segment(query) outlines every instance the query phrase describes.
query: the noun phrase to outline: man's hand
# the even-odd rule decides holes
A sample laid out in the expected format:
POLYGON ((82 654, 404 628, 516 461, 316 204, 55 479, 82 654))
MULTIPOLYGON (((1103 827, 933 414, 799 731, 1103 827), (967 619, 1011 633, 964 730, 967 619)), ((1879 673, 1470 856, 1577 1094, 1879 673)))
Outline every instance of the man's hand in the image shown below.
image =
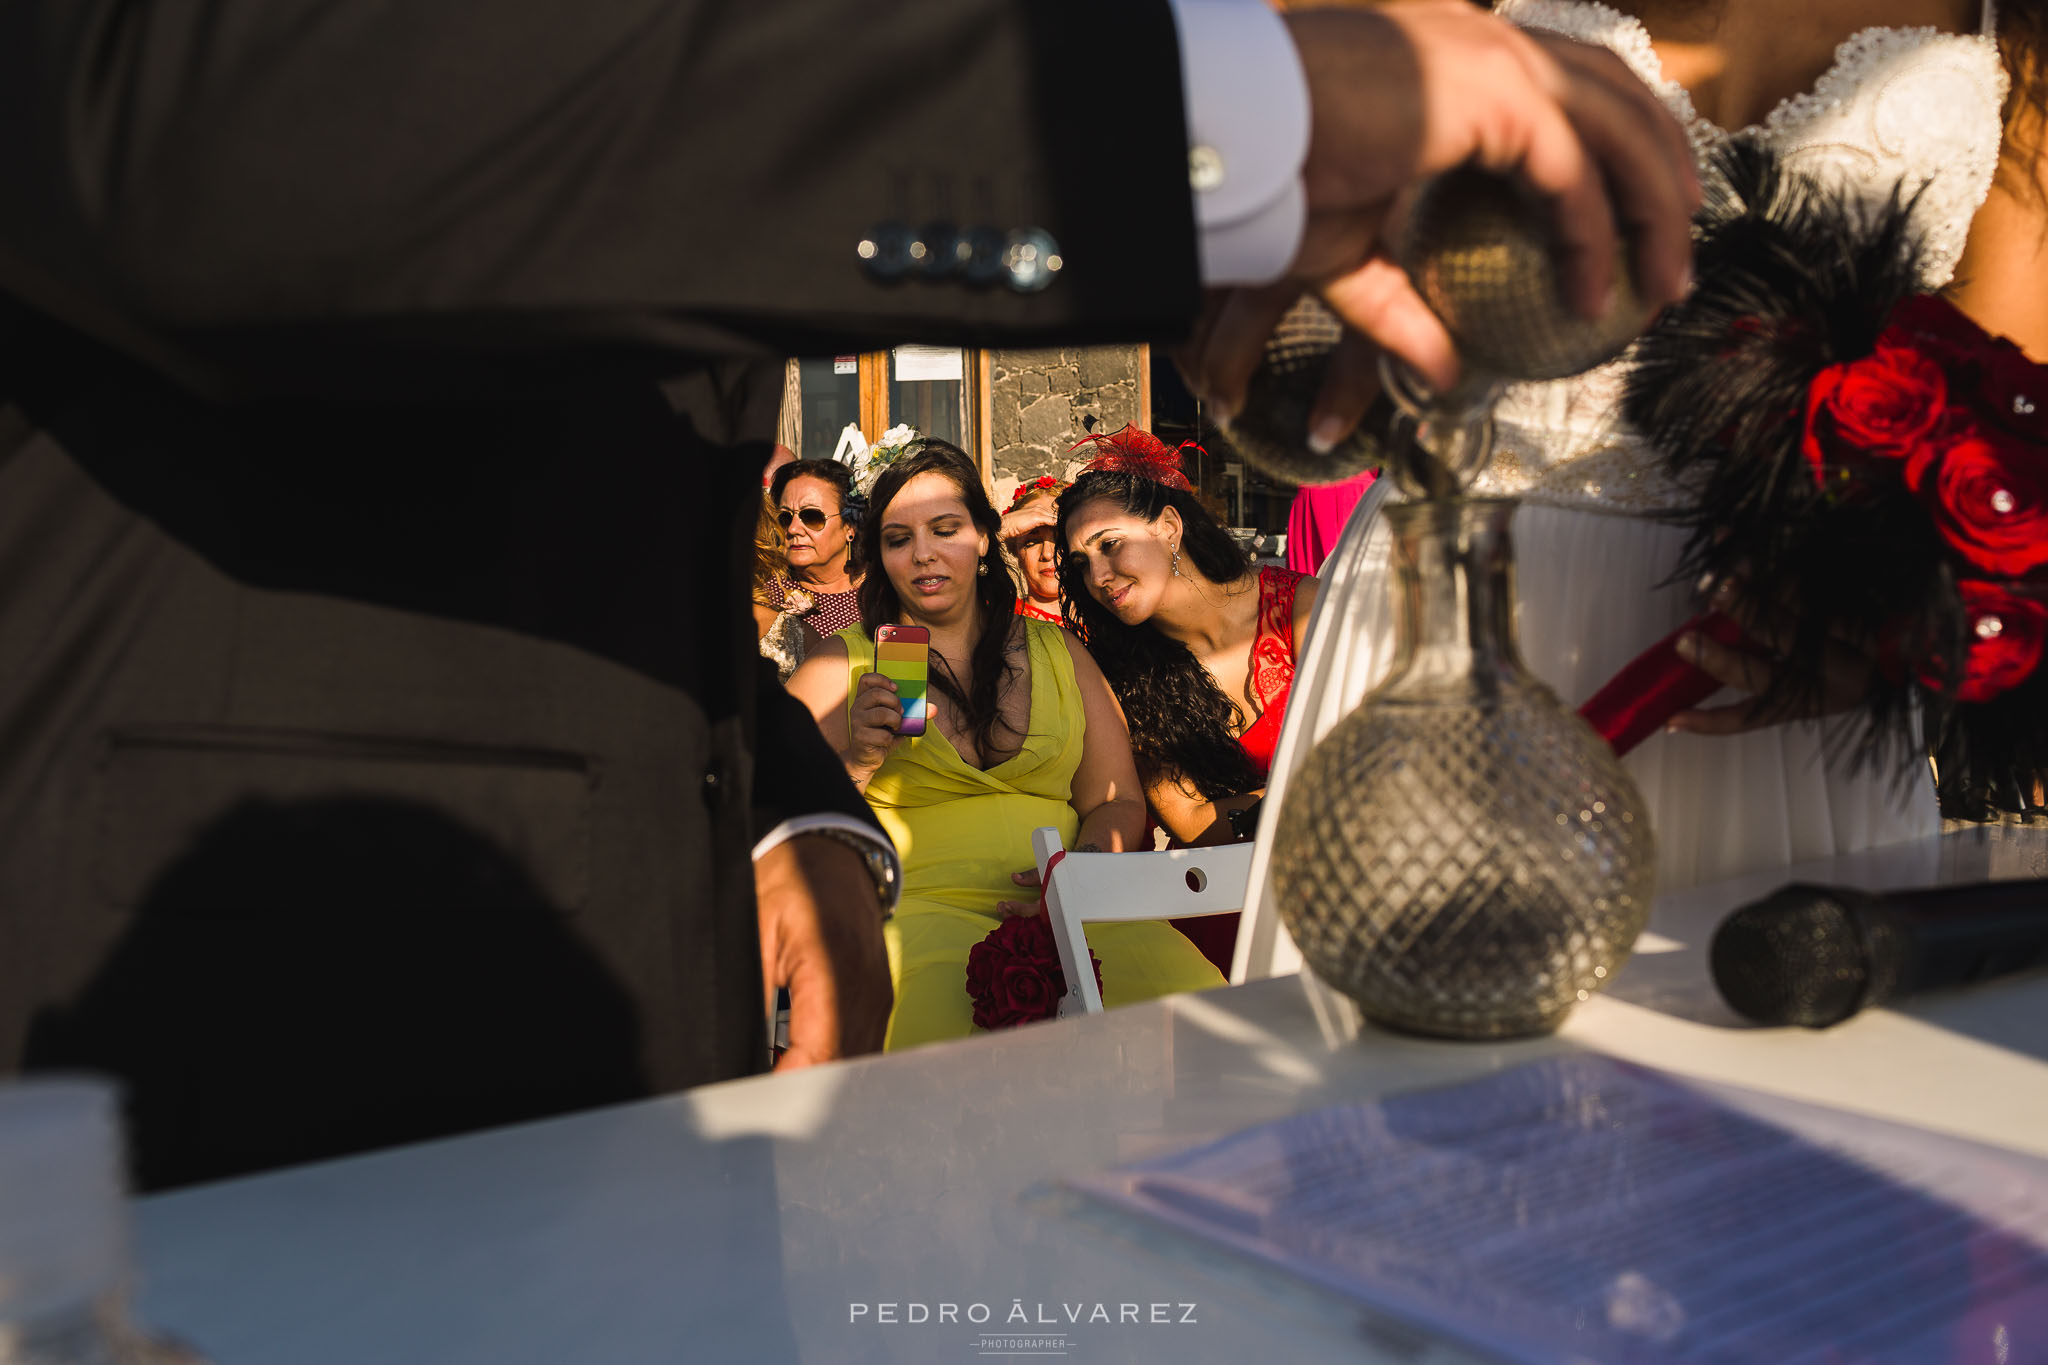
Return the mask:
POLYGON ((1295 10, 1286 14, 1310 86, 1311 136, 1304 177, 1309 216, 1298 255, 1286 281, 1264 288, 1217 291, 1179 360, 1191 383, 1226 419, 1236 413, 1274 325, 1304 289, 1315 289, 1354 333, 1340 348, 1309 428, 1316 444, 1327 447, 1349 433, 1377 394, 1377 354, 1384 348, 1440 390, 1455 384, 1459 370, 1451 339, 1389 255, 1386 233, 1402 195, 1428 177, 1468 162, 1520 176, 1553 203, 1568 296, 1582 314, 1599 316, 1613 284, 1617 225, 1629 240, 1638 292, 1652 309, 1683 297, 1690 280, 1689 219, 1700 197, 1685 133, 1646 87, 1610 51, 1527 34, 1462 0, 1404 0, 1384 5, 1295 10))
POLYGON ((790 993, 790 1047, 774 1068, 783 1071, 880 1050, 893 1001, 880 909, 872 879, 858 853, 841 843, 813 835, 799 835, 765 853, 754 865, 766 1009, 772 1016, 777 989, 786 986, 790 993))

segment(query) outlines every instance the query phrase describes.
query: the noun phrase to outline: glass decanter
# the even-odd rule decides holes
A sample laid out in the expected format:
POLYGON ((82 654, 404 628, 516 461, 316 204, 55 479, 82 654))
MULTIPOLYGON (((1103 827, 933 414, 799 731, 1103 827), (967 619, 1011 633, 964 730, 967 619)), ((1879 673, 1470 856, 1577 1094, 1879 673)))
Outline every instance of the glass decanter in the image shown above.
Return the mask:
POLYGON ((1277 825, 1272 861, 1280 915, 1313 971, 1358 1003, 1366 1019, 1399 1030, 1455 1038, 1500 1038, 1548 1032, 1619 970, 1646 921, 1654 889, 1655 841, 1641 795, 1604 741, 1524 668, 1517 651, 1513 613, 1512 499, 1427 498, 1387 509, 1399 592, 1397 655, 1389 676, 1318 743, 1291 783, 1277 825))

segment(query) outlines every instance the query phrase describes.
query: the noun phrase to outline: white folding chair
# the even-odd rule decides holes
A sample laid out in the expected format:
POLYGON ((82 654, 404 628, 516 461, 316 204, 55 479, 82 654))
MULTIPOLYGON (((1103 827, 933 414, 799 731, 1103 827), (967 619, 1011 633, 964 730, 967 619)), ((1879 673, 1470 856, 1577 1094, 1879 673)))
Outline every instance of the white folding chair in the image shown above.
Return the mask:
POLYGON ((1233 984, 1302 971, 1303 959, 1278 915, 1270 865, 1272 839, 1266 826, 1278 817, 1294 774, 1315 743, 1348 714, 1385 672, 1390 659, 1363 644, 1390 635, 1383 627, 1394 601, 1387 589, 1389 533, 1378 514, 1387 497, 1391 477, 1384 475, 1365 492, 1319 575, 1320 584, 1305 647, 1300 653, 1269 778, 1230 979, 1233 984))
POLYGON ((1065 852, 1058 829, 1043 826, 1033 832, 1033 851, 1068 990, 1057 1006, 1061 1017, 1104 1010, 1084 935, 1085 923, 1122 920, 1158 920, 1229 913, 1242 909, 1251 871, 1253 844, 1245 843, 1206 848, 1127 853, 1065 852))

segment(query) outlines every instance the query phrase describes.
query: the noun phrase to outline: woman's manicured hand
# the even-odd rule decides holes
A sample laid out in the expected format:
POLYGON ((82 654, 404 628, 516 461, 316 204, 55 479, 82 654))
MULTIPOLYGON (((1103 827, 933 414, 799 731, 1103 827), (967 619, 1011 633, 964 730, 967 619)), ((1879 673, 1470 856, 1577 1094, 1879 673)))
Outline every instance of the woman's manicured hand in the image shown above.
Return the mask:
POLYGON ((1784 610, 1769 610, 1754 603, 1738 581, 1730 581, 1713 592, 1709 606, 1740 623, 1748 638, 1742 645, 1730 646, 1697 631, 1680 637, 1674 646, 1680 657, 1724 685, 1753 694, 1750 698, 1721 706, 1696 708, 1678 713, 1667 725, 1670 730, 1707 735, 1738 734, 1798 719, 1822 716, 1851 710, 1865 701, 1877 677, 1872 649, 1844 639, 1830 639, 1822 666, 1821 691, 1814 704, 1796 712, 1758 707, 1755 696, 1768 690, 1778 680, 1779 661, 1788 653, 1794 634, 1789 603, 1784 610))
POLYGON ((1005 900, 997 903, 998 914, 1005 918, 1035 915, 1041 912, 1041 902, 1037 897, 1041 884, 1038 870, 1033 866, 1012 874, 1012 883, 1034 894, 1032 899, 1023 901, 1005 900))
POLYGON ((850 742, 847 757, 848 766, 857 778, 864 778, 878 769, 901 739, 902 710, 894 682, 878 673, 870 672, 862 676, 849 716, 850 742))

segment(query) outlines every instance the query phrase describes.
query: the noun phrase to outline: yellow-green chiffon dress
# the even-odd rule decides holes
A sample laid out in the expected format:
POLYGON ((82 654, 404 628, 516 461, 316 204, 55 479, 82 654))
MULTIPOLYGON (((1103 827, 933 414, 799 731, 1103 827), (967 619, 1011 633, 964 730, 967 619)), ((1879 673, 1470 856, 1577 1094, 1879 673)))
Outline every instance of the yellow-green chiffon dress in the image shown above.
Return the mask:
MULTIPOLYGON (((1073 844, 1079 821, 1070 801, 1072 779, 1081 757, 1085 717, 1070 655, 1057 626, 1025 620, 1031 689, 1029 731, 1018 754, 984 772, 968 764, 936 726, 898 746, 868 782, 866 798, 897 846, 904 868, 904 894, 885 934, 896 999, 884 1046, 891 1051, 976 1033, 965 983, 968 951, 1000 923, 998 901, 1029 899, 1032 893, 1013 884, 1010 874, 1033 866, 1031 833, 1042 825, 1058 828, 1063 844, 1073 844)), ((1089 924, 1085 934, 1101 964, 1105 1008, 1222 984, 1222 977, 1189 940, 1162 920, 1089 924)), ((872 670, 873 645, 858 626, 838 632, 848 651, 849 709, 862 675, 872 670)))

